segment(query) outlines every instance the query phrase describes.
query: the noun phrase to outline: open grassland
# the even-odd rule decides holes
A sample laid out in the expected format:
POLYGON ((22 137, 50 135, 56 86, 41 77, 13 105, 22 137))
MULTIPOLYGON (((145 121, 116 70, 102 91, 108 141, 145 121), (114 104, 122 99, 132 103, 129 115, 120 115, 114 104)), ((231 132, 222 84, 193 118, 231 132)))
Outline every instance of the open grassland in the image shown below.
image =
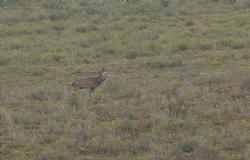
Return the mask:
POLYGON ((239 0, 235 2, 228 0, 146 0, 123 2, 116 0, 73 0, 14 1, 2 0, 0 6, 0 160, 91 160, 95 159, 114 160, 250 160, 250 17, 250 2, 246 0, 239 0), (82 77, 93 76, 90 72, 99 70, 103 66, 108 67, 112 75, 95 92, 92 97, 88 97, 88 92, 84 90, 74 92, 70 85, 73 80, 82 77))

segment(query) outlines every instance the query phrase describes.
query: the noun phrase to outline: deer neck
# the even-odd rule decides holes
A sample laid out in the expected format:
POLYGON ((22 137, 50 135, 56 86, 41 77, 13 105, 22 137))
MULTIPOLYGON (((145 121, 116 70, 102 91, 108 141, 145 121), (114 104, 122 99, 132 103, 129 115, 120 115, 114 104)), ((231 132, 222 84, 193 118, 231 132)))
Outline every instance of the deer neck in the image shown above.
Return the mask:
POLYGON ((104 76, 99 76, 97 79, 98 82, 101 83, 107 78, 104 76))

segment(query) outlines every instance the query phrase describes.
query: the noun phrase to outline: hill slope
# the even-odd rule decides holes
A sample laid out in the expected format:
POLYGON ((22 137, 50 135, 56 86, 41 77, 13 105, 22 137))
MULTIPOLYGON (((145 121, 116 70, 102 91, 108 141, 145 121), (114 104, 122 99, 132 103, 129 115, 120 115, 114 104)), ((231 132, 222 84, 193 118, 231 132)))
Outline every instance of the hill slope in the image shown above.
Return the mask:
POLYGON ((250 13, 249 2, 242 0, 234 3, 229 1, 205 1, 201 0, 189 1, 159 0, 131 1, 127 2, 94 0, 88 1, 48 1, 0 1, 0 18, 0 160, 7 160, 16 159, 20 160, 35 159, 43 160, 94 159, 133 159, 182 160, 186 159, 195 160, 223 159, 228 160, 250 160, 250 152, 250 75, 250 13), (93 76, 90 72, 97 71, 104 66, 110 69, 111 75, 109 79, 97 89, 92 97, 88 97, 88 92, 84 90, 74 92, 70 85, 70 81, 83 77, 93 76))

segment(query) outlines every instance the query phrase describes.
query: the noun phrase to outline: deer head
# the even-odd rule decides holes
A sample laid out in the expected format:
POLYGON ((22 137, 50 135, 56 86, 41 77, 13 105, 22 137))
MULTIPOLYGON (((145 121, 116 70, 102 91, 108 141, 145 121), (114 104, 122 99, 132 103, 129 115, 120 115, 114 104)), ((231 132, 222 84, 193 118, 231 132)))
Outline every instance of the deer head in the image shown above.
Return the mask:
POLYGON ((99 71, 99 75, 102 77, 103 77, 107 78, 109 75, 110 77, 110 75, 109 71, 105 68, 103 68, 99 71))

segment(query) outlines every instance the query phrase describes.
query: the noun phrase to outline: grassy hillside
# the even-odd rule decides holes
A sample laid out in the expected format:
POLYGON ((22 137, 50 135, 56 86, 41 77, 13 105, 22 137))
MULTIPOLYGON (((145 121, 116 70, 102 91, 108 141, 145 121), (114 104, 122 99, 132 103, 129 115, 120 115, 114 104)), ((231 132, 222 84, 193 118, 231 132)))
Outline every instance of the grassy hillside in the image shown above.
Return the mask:
POLYGON ((0 160, 91 160, 95 159, 108 160, 231 160, 250 160, 250 17, 250 0, 244 0, 183 0, 146 0, 123 2, 116 0, 65 0, 21 1, 2 0, 0 6, 0 160), (97 71, 102 67, 107 67, 112 75, 95 92, 90 98, 87 90, 74 91, 70 85, 72 80, 84 77, 95 76, 90 72, 97 71))

